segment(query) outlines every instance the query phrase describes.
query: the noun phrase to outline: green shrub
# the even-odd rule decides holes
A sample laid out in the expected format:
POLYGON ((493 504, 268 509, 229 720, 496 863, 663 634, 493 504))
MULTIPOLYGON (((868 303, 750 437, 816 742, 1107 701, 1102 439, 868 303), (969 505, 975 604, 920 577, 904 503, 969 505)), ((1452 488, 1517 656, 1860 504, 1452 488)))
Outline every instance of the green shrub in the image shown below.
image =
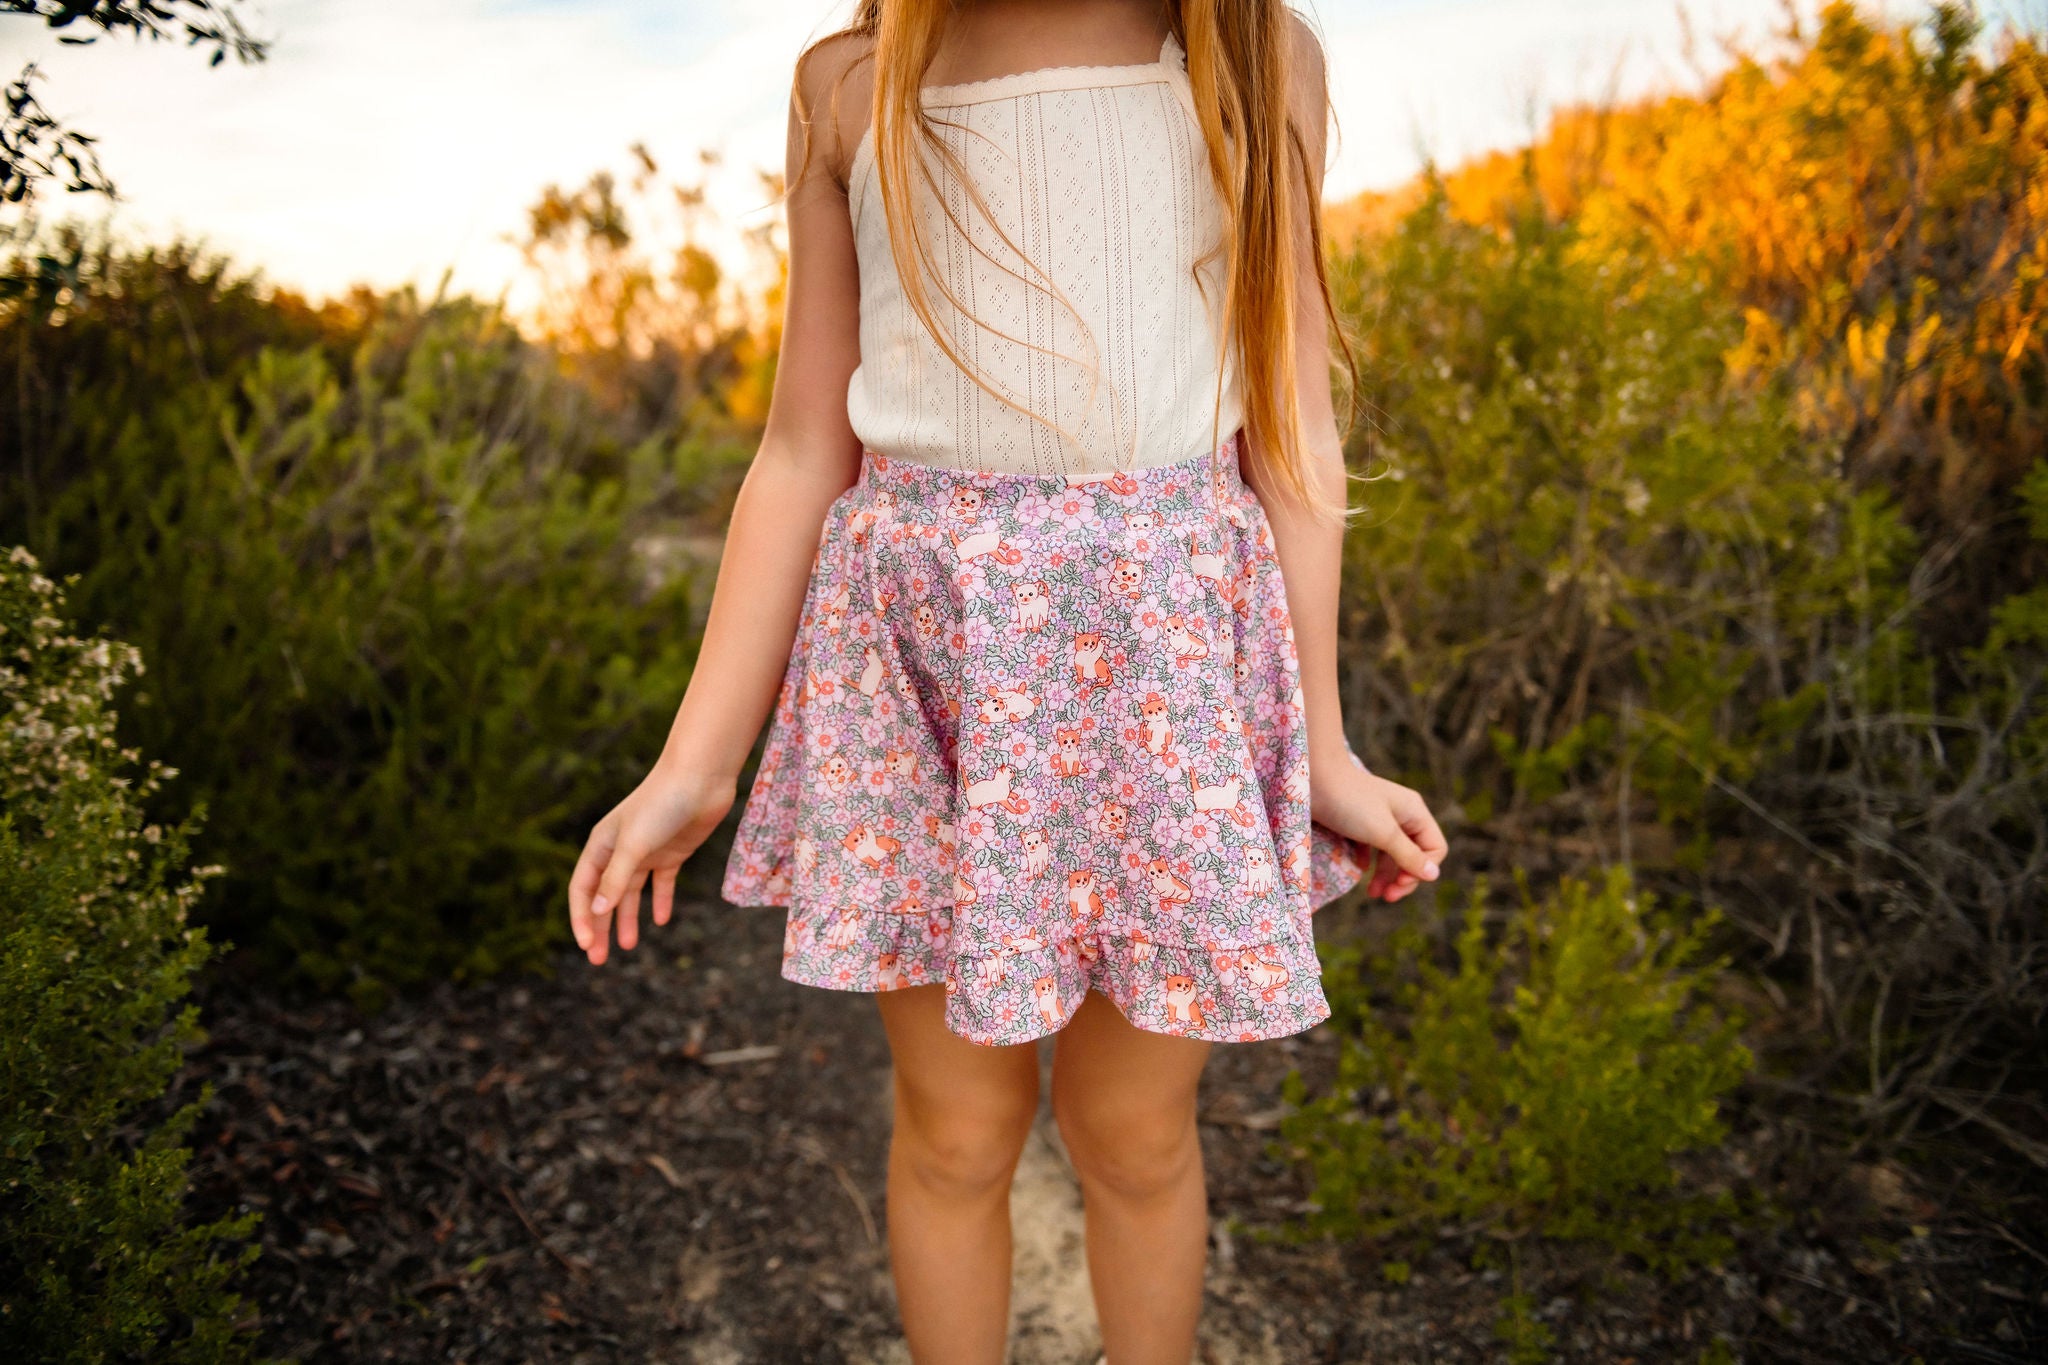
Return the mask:
POLYGON ((180 1360, 206 1363, 244 1358, 248 1344, 233 1330, 241 1305, 226 1284, 253 1248, 231 1253, 224 1245, 247 1237, 253 1217, 187 1227, 181 1220, 188 1152, 180 1143, 199 1106, 189 1105, 149 1132, 140 1118, 161 1097, 197 1031, 193 1008, 180 1006, 192 973, 212 952, 202 932, 186 927, 187 912, 213 868, 187 867, 187 844, 198 816, 170 828, 146 822, 140 804, 172 773, 156 759, 137 777, 127 771, 140 755, 115 745, 112 695, 142 664, 132 647, 69 634, 60 592, 18 548, 0 564, 0 1015, 8 1024, 0 1033, 0 1357, 18 1361, 180 1360))
POLYGON ((1487 881, 1475 881, 1449 970, 1435 962, 1423 929, 1412 917, 1376 952, 1352 945, 1328 950, 1325 983, 1342 1043, 1336 1083, 1329 1093, 1311 1097, 1299 1072, 1289 1074, 1283 1095, 1296 1109, 1282 1122, 1278 1149, 1313 1171, 1316 1209, 1300 1230, 1425 1244, 1446 1224, 1479 1237, 1475 1259, 1484 1264, 1528 1236, 1599 1244, 1667 1275, 1727 1253, 1729 1220, 1743 1212, 1734 1193, 1685 1189, 1673 1160, 1724 1139, 1719 1103, 1751 1066, 1736 1025, 1701 998, 1703 985, 1724 963, 1695 961, 1715 917, 1704 913, 1682 930, 1616 867, 1598 887, 1567 878, 1549 899, 1529 894, 1492 942, 1487 931, 1487 881))
POLYGON ((1376 733, 1353 737, 1361 752, 1398 756, 1412 783, 1457 802, 1468 819, 1520 837, 1582 836, 1630 797, 1643 805, 1622 819, 1657 822, 1679 835, 1690 863, 1708 848, 1707 802, 1716 776, 1745 777, 1812 709, 1806 654, 1819 624, 1849 613, 1860 582, 1901 570, 1878 556, 1897 517, 1874 498, 1859 504, 1825 446, 1801 435, 1786 383, 1732 381, 1726 355, 1743 337, 1741 313, 1681 263, 1594 252, 1571 225, 1528 214, 1501 231, 1458 221, 1438 186, 1394 227, 1333 257, 1333 289, 1360 329, 1377 422, 1354 453, 1368 515, 1347 539, 1344 640, 1348 714, 1371 718, 1376 733), (1857 540, 1858 523, 1875 523, 1876 541, 1857 540))
POLYGON ((137 646, 151 663, 152 684, 124 718, 124 738, 176 765, 212 813, 200 851, 228 866, 208 921, 314 982, 373 1004, 391 986, 537 964, 563 932, 562 887, 588 824, 635 782, 661 745, 698 640, 687 572, 657 572, 649 548, 677 533, 678 471, 707 468, 706 441, 691 432, 636 437, 608 418, 496 310, 465 299, 422 305, 409 293, 355 300, 363 315, 317 344, 278 344, 240 315, 258 306, 218 279, 190 278, 176 290, 152 273, 187 267, 116 258, 90 262, 61 313, 10 317, 6 339, 61 400, 39 403, 21 534, 53 567, 80 574, 75 603, 137 646), (167 321, 181 311, 205 334, 214 297, 233 303, 231 324, 258 342, 193 362, 167 321), (125 334, 161 335, 157 349, 136 352, 125 334))

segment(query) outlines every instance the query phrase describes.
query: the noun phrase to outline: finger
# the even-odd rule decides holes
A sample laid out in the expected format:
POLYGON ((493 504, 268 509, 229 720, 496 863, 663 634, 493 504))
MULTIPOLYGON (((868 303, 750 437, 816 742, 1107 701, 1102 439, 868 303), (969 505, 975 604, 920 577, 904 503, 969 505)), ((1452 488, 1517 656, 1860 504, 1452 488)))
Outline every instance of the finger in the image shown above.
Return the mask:
POLYGON ((569 882, 568 894, 571 929, 581 950, 588 951, 596 932, 592 914, 591 904, 611 852, 610 830, 601 822, 594 829, 578 859, 569 882))
POLYGON ((1367 884, 1367 898, 1378 898, 1384 896, 1392 882, 1396 870, 1390 859, 1375 847, 1370 849, 1371 861, 1371 872, 1367 884))
POLYGON ((654 925, 665 926, 671 918, 678 871, 670 869, 656 873, 653 879, 653 897, 652 914, 654 925))
POLYGON ((1447 841, 1439 825, 1418 793, 1410 791, 1402 798, 1397 818, 1402 826, 1429 860, 1440 866, 1448 851, 1447 841))
POLYGON ((642 879, 643 873, 642 865, 646 854, 630 841, 623 840, 607 863, 591 908, 593 915, 611 915, 624 904, 627 890, 642 879))
POLYGON ((1421 880, 1433 880, 1438 874, 1438 864, 1402 830, 1390 834, 1384 848, 1401 870, 1421 880))
POLYGON ((590 907, 594 939, 587 949, 592 965, 601 965, 607 960, 613 925, 634 881, 639 857, 632 849, 623 846, 616 850, 608 863, 590 907))
POLYGON ((641 893, 647 879, 643 875, 636 878, 622 899, 617 911, 618 917, 617 928, 618 946, 623 951, 630 951, 637 946, 639 939, 639 924, 641 893))

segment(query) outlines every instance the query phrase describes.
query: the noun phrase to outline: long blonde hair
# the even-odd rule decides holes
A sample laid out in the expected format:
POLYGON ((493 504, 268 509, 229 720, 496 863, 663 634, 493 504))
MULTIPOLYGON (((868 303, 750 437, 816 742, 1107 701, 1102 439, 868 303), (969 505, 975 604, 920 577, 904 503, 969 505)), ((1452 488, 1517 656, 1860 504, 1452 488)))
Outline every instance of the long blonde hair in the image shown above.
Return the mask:
MULTIPOLYGON (((1224 207, 1225 294, 1221 316, 1225 342, 1236 350, 1248 460, 1311 513, 1328 520, 1344 516, 1345 502, 1331 500, 1311 482, 1298 398, 1295 336, 1298 269, 1293 243, 1306 230, 1320 302, 1348 382, 1346 403, 1355 411, 1359 375, 1356 353, 1332 299, 1322 254, 1321 166, 1310 166, 1303 132, 1289 116, 1290 48, 1286 27, 1292 16, 1284 0, 1162 0, 1171 31, 1187 56, 1187 72, 1212 178, 1224 207), (1300 223, 1293 185, 1303 188, 1307 223, 1300 223)), ((871 39, 873 156, 892 252, 907 302, 945 355, 992 397, 1046 422, 988 384, 965 359, 934 315, 926 282, 939 276, 913 198, 917 177, 930 184, 930 168, 919 146, 946 163, 991 224, 995 221, 921 102, 920 90, 944 36, 956 0, 861 0, 854 21, 804 53, 835 37, 859 36, 871 39)), ((956 310, 967 312, 942 282, 939 290, 956 310)), ((962 230, 951 205, 942 205, 949 223, 962 230)), ((811 113, 798 108, 808 130, 811 113)), ((1221 375, 1215 401, 1220 415, 1221 375)))

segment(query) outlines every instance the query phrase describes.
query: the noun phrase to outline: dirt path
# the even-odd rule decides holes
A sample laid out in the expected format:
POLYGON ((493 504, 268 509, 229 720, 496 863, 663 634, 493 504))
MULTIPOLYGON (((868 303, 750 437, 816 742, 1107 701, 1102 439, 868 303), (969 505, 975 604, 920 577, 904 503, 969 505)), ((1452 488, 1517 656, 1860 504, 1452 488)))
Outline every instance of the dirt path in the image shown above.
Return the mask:
MULTIPOLYGON (((211 1038, 180 1082, 186 1097, 209 1081, 216 1093, 194 1135, 197 1209, 256 1208, 264 1253, 248 1280, 267 1352, 308 1362, 804 1362, 906 1362, 887 1272, 883 1180, 888 1134, 888 1055, 871 999, 781 982, 779 913, 701 905, 601 972, 565 955, 555 979, 444 988, 365 1020, 336 1002, 288 1003, 249 980, 218 980, 201 998, 211 1038)), ((1793 1234, 1748 1247, 1731 1271, 1665 1289, 1626 1277, 1601 1289, 1608 1267, 1564 1260, 1549 1265, 1541 1311, 1560 1336, 1559 1360, 1621 1365, 1695 1361, 1718 1332, 1734 1337, 1746 1362, 1892 1360, 1909 1340, 1930 1360, 1995 1360, 1937 1349, 1961 1319, 2028 1340, 2045 1284, 2035 1263, 1961 1225, 1909 1243, 1905 1259, 1878 1268, 1863 1248, 1873 1225, 1815 1203, 1793 1234), (1970 1303, 1981 1281, 2019 1298, 1970 1303)), ((1454 1242, 1420 1259, 1406 1285, 1384 1284, 1371 1248, 1266 1243, 1232 1224, 1277 1225, 1303 1206, 1301 1173, 1268 1155, 1280 1079, 1292 1065, 1319 1076, 1335 1059, 1327 1030, 1275 1043, 1216 1049, 1203 1083, 1202 1136, 1214 1221, 1201 1365, 1319 1362, 1468 1365, 1505 1359, 1491 1328, 1503 1285, 1466 1267, 1454 1242)), ((1075 1183, 1043 1114, 1014 1189, 1016 1365, 1094 1365, 1098 1352, 1075 1183)), ((1925 1201, 1902 1205, 1894 1222, 1930 1218, 1925 1201)), ((1769 1152, 1744 1146, 1740 1159, 1765 1170, 1769 1152)))

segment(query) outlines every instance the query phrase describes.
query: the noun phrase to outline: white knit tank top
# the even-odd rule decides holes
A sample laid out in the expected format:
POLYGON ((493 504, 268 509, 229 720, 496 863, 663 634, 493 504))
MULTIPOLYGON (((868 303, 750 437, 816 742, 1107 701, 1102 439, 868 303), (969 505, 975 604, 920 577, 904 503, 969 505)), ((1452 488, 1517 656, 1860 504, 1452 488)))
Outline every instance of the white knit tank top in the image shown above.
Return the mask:
POLYGON ((942 163, 931 166, 937 195, 921 185, 916 196, 935 273, 966 310, 953 309, 935 280, 926 284, 934 315, 960 353, 990 386, 1046 420, 1037 420, 985 391, 947 357, 909 308, 894 264, 874 164, 872 128, 862 139, 849 170, 849 190, 860 278, 860 362, 847 394, 851 427, 867 449, 908 462, 981 472, 1089 476, 1180 461, 1207 453, 1236 430, 1242 417, 1237 368, 1218 332, 1226 270, 1221 255, 1195 268, 1220 243, 1225 213, 1210 176, 1179 43, 1169 35, 1155 64, 1042 68, 968 83, 925 87, 920 98, 983 198, 995 227, 942 163), (966 232, 948 223, 942 198, 966 232))

